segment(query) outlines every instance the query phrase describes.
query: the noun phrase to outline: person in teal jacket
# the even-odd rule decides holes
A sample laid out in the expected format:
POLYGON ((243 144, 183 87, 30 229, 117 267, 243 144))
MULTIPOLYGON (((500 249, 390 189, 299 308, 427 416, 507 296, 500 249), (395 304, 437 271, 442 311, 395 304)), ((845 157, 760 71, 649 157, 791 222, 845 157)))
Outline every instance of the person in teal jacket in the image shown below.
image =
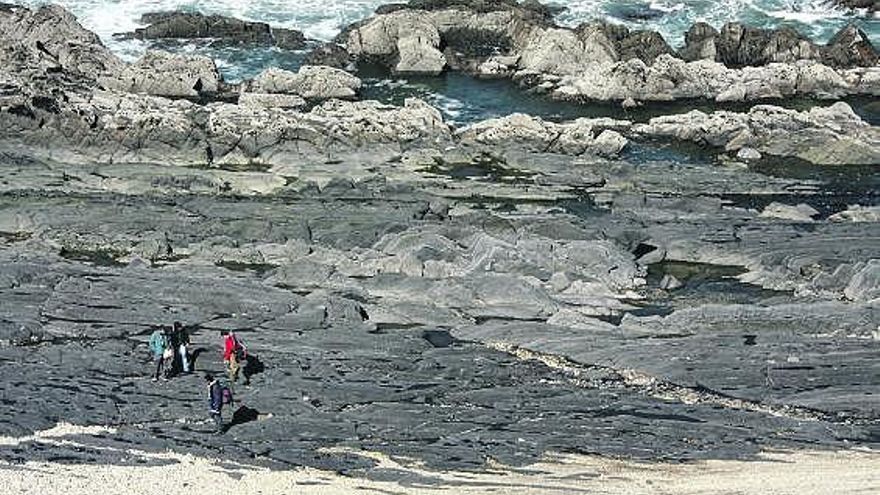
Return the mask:
POLYGON ((163 369, 166 358, 165 357, 166 351, 169 347, 170 343, 167 333, 164 329, 156 329, 151 335, 149 342, 149 347, 152 353, 154 361, 156 364, 156 370, 152 381, 158 381, 163 369))

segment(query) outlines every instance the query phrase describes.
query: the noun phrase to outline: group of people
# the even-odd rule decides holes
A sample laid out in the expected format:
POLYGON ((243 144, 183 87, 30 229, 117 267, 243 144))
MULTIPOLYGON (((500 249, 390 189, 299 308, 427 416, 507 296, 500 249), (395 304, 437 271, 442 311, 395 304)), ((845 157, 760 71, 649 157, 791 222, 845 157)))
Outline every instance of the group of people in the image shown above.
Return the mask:
MULTIPOLYGON (((171 327, 163 327, 154 331, 149 339, 149 347, 156 365, 153 381, 157 381, 161 378, 167 380, 180 373, 188 374, 194 371, 194 363, 189 349, 191 344, 189 332, 182 323, 175 321, 171 327)), ((244 343, 234 332, 224 330, 219 333, 223 341, 223 357, 230 384, 238 382, 239 375, 243 375, 245 385, 249 385, 250 374, 244 369, 248 366, 248 350, 244 343)), ((206 373, 204 377, 208 388, 210 417, 216 426, 216 433, 222 433, 224 429, 222 414, 223 407, 233 403, 232 390, 229 385, 221 382, 210 373, 206 373)))
POLYGON ((189 333, 181 322, 175 321, 171 327, 166 326, 153 332, 149 341, 149 346, 156 364, 155 372, 153 376, 153 381, 157 381, 161 378, 168 379, 179 373, 190 373, 192 369, 189 351, 190 340, 189 333))

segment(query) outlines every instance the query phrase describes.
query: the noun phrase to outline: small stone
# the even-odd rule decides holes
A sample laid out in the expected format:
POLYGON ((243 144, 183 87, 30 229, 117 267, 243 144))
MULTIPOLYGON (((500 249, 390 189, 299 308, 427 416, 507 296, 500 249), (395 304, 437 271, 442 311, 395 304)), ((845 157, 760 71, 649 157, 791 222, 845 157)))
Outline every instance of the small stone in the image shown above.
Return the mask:
POLYGON ((684 284, 674 276, 670 274, 665 274, 662 278, 659 285, 661 289, 666 290, 674 290, 682 287, 684 284))
POLYGON ((632 109, 641 106, 641 104, 633 98, 631 97, 627 97, 629 98, 624 99, 621 104, 622 108, 627 109, 632 109))
POLYGON ((736 157, 741 160, 748 161, 756 161, 762 159, 762 154, 757 150, 753 148, 745 147, 740 149, 737 153, 736 157))
POLYGON ((561 292, 568 288, 572 283, 564 272, 555 272, 548 281, 550 286, 553 290, 557 292, 561 292))
POLYGON ((806 204, 799 204, 795 206, 782 204, 783 203, 774 202, 769 205, 761 212, 760 216, 766 218, 773 218, 798 222, 802 222, 806 223, 813 222, 815 217, 820 213, 812 207, 806 204))

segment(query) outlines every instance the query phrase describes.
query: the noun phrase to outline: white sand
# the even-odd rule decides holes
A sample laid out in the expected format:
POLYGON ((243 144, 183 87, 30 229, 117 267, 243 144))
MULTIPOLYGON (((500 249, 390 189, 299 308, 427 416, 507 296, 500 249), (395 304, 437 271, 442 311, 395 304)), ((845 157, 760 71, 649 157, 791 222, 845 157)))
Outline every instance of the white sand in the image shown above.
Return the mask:
MULTIPOLYGON (((382 467, 406 473, 411 483, 375 482, 312 469, 274 471, 224 463, 214 460, 172 453, 152 454, 134 451, 118 452, 120 456, 152 458, 177 461, 160 467, 70 465, 36 462, 14 465, 0 463, 0 484, 5 494, 75 495, 122 494, 192 495, 197 494, 240 495, 305 494, 326 495, 349 494, 474 494, 481 493, 526 495, 539 494, 750 494, 771 495, 880 494, 880 451, 851 450, 836 452, 781 452, 764 454, 756 461, 713 461, 684 464, 639 463, 586 456, 549 455, 541 462, 522 469, 493 465, 483 473, 437 472, 398 463, 378 454, 370 454, 382 467)), ((113 430, 77 428, 67 424, 31 436, 18 439, 0 438, 0 445, 14 445, 23 441, 37 441, 45 443, 75 443, 65 435, 107 433, 113 430)))

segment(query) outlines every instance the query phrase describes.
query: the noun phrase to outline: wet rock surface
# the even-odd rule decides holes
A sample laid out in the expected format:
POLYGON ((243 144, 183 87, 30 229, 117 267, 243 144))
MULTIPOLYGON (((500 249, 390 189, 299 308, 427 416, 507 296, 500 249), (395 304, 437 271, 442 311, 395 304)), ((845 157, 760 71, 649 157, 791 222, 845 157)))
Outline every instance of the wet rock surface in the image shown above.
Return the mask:
MULTIPOLYGON (((377 451, 439 469, 481 469, 492 462, 526 466, 548 452, 575 452, 649 460, 748 458, 766 449, 877 447, 880 248, 877 169, 866 161, 877 148, 876 132, 843 104, 799 112, 764 106, 748 112, 695 113, 643 122, 591 118, 559 123, 519 114, 453 130, 433 107, 415 99, 397 107, 374 102, 329 100, 305 112, 279 109, 264 101, 234 103, 165 98, 97 87, 97 80, 125 68, 71 24, 61 25, 84 40, 71 58, 87 70, 51 73, 54 56, 7 39, 21 65, 12 65, 0 104, 4 129, 0 168, 0 435, 27 435, 62 421, 85 425, 114 425, 117 433, 84 440, 89 447, 27 443, 0 446, 0 460, 133 464, 139 459, 110 456, 102 447, 184 452, 278 468, 305 465, 365 476, 394 477, 357 452, 377 451), (235 384, 236 405, 226 410, 227 434, 211 436, 202 372, 221 373, 219 330, 235 329, 249 345, 248 386, 235 384), (146 341, 156 325, 178 320, 190 326, 197 373, 154 384, 146 341), (848 138, 846 168, 810 165, 821 149, 848 138), (664 137, 711 146, 711 151, 673 147, 663 156, 649 142, 664 137), (745 148, 758 152, 745 165, 734 158, 745 148)), ((15 20, 29 19, 29 33, 40 32, 35 14, 14 10, 15 20)))

